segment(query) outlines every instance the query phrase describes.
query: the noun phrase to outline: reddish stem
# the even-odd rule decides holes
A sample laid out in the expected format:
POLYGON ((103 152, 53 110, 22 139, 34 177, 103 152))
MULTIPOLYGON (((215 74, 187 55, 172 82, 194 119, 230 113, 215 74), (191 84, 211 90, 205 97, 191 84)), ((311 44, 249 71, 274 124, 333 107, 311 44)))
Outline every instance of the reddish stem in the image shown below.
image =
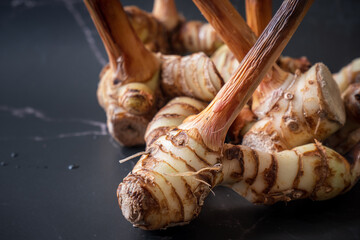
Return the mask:
POLYGON ((214 150, 220 149, 223 144, 228 130, 232 123, 251 96, 267 72, 279 56, 296 30, 314 0, 285 0, 255 44, 244 58, 240 65, 230 79, 219 92, 211 103, 207 107, 207 108, 183 126, 188 129, 196 128, 202 137, 205 144, 210 148, 214 150))

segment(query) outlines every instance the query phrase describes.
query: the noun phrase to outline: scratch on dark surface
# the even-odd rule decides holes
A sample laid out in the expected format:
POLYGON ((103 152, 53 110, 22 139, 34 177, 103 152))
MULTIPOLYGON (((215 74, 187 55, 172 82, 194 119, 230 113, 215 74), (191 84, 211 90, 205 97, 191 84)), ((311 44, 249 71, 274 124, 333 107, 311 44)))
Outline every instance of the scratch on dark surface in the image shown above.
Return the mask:
POLYGON ((27 116, 28 115, 32 115, 35 117, 44 121, 52 121, 52 119, 45 116, 42 112, 31 107, 18 108, 14 108, 7 106, 2 106, 4 105, 0 106, 0 111, 10 112, 12 116, 19 118, 23 118, 27 116))
MULTIPOLYGON (((92 120, 82 119, 54 119, 47 116, 41 111, 31 107, 17 108, 10 107, 8 106, 0 105, 0 111, 6 112, 10 113, 13 117, 20 118, 24 118, 28 116, 32 116, 40 120, 47 122, 55 122, 59 123, 62 122, 75 123, 79 123, 97 128, 97 130, 82 131, 80 132, 61 133, 57 135, 49 137, 37 136, 31 136, 26 138, 35 141, 42 141, 54 139, 59 139, 73 137, 92 136, 96 135, 97 136, 104 136, 108 135, 106 123, 92 120)), ((9 140, 12 138, 1 137, 0 140, 9 140)))
POLYGON ((13 7, 17 7, 23 5, 29 8, 35 7, 38 4, 34 1, 30 0, 12 0, 11 2, 11 6, 13 7))
POLYGON ((76 22, 83 32, 91 50, 94 54, 99 63, 103 66, 105 66, 107 62, 106 60, 99 49, 96 45, 96 42, 90 29, 86 24, 84 20, 79 12, 74 6, 74 5, 73 1, 69 0, 63 0, 64 3, 67 9, 73 16, 76 22))

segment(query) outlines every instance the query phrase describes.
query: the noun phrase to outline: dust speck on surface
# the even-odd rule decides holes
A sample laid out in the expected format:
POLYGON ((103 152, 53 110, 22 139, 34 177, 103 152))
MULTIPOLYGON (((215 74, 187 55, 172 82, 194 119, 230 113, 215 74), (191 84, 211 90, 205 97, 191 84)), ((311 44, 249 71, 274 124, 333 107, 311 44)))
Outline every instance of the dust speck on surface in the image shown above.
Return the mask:
POLYGON ((73 170, 79 168, 80 166, 76 164, 72 164, 68 166, 69 171, 70 170, 73 170))

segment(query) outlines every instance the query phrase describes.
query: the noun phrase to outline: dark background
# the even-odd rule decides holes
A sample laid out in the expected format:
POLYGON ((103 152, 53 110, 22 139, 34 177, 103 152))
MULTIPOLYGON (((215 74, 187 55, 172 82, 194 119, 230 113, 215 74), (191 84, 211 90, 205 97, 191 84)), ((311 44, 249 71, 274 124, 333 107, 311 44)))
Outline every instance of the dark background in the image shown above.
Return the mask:
MULTIPOLYGON (((216 196, 209 196, 199 217, 187 226, 171 228, 165 231, 148 232, 134 228, 124 219, 118 206, 115 191, 122 179, 133 167, 135 160, 120 165, 117 161, 144 148, 122 148, 112 141, 105 129, 105 114, 98 105, 95 95, 99 72, 106 61, 105 51, 82 2, 77 0, 16 0, 8 1, 0 0, 0 163, 0 197, 0 239, 185 239, 194 238, 229 239, 360 239, 360 184, 346 194, 324 202, 305 200, 288 203, 280 203, 269 207, 252 205, 228 189, 219 187, 215 190, 216 196), (76 164, 79 168, 68 170, 70 164, 76 164)), ((316 0, 283 54, 296 57, 306 55, 313 63, 322 61, 334 72, 360 55, 360 0, 316 0)), ((178 8, 189 19, 203 19, 190 0, 177 0, 178 8)), ((139 1, 123 1, 123 5, 135 4, 150 12, 153 1, 139 1)), ((234 2, 241 13, 244 13, 243 0, 234 2)), ((274 10, 280 5, 280 1, 274 1, 274 10)))

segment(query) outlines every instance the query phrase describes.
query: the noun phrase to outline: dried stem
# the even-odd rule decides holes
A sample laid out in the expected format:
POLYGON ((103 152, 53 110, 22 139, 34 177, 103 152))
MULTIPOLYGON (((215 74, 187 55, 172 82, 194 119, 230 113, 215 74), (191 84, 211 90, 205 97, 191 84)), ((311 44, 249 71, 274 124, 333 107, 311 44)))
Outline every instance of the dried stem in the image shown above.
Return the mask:
POLYGON ((159 64, 155 56, 145 48, 143 44, 137 36, 132 28, 120 2, 117 0, 109 0, 105 1, 99 0, 84 0, 88 10, 104 44, 109 58, 111 68, 120 80, 130 82, 137 81, 135 82, 148 81, 155 73, 158 70, 159 64))
POLYGON ((272 16, 272 0, 246 0, 245 3, 246 15, 247 23, 254 32, 256 36, 260 36, 260 35, 266 27, 270 21, 272 16))
POLYGON ((256 37, 244 20, 228 0, 221 1, 213 0, 193 0, 193 1, 208 21, 210 23, 238 60, 240 62, 256 42, 256 37))
MULTIPOLYGON (((257 38, 245 21, 233 6, 229 0, 218 1, 216 0, 192 0, 197 6, 204 16, 214 28, 219 35, 229 48, 239 62, 241 62, 246 54, 255 43, 257 38)), ((275 64, 273 64, 273 67, 262 83, 254 96, 255 103, 261 102, 257 99, 262 99, 281 86, 287 78, 288 74, 275 64)))
MULTIPOLYGON (((206 146, 214 150, 218 150, 223 144, 227 132, 230 126, 243 107, 249 99, 269 69, 280 55, 297 28, 313 1, 314 0, 288 0, 284 2, 258 40, 245 57, 240 65, 230 79, 220 91, 206 109, 199 114, 190 121, 184 124, 184 127, 189 129, 194 128, 198 130, 206 146)), ((193 0, 197 2, 203 2, 199 0, 193 0)), ((207 6, 213 6, 212 3, 207 6)), ((212 0, 208 2, 215 2, 212 0)))
POLYGON ((178 25, 181 20, 181 18, 178 13, 176 7, 175 1, 173 0, 155 0, 154 3, 152 13, 155 18, 160 22, 165 25, 166 29, 168 30, 172 30, 178 25))

